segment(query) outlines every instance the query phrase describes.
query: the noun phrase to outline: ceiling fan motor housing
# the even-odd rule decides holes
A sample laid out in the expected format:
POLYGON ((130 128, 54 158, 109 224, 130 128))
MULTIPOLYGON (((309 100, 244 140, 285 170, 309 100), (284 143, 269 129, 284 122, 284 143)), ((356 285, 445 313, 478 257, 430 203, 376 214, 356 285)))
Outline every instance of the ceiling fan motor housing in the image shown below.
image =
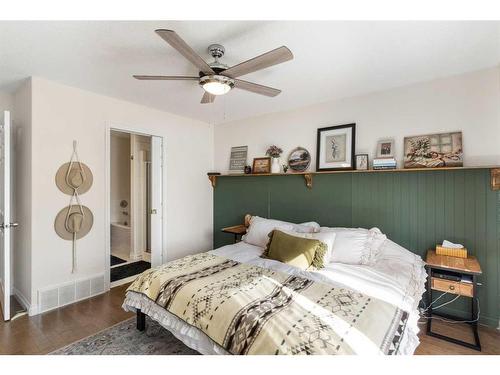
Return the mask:
POLYGON ((216 60, 220 58, 224 55, 225 51, 225 49, 222 45, 218 44, 212 44, 208 47, 208 51, 215 60, 216 58, 216 60))

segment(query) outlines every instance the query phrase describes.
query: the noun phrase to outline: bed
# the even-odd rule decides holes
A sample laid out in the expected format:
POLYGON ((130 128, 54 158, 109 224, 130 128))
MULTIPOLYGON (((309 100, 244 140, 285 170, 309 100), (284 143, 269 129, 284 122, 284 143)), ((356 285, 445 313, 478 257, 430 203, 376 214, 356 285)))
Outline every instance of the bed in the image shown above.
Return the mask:
POLYGON ((261 258, 264 248, 243 242, 173 261, 141 274, 127 291, 123 307, 127 311, 137 312, 138 328, 144 329, 145 314, 156 321, 186 345, 202 354, 377 354, 412 355, 419 343, 417 322, 419 318, 418 306, 425 289, 426 272, 421 258, 388 239, 381 246, 375 263, 369 266, 338 263, 330 263, 320 270, 303 270, 274 260, 261 258))

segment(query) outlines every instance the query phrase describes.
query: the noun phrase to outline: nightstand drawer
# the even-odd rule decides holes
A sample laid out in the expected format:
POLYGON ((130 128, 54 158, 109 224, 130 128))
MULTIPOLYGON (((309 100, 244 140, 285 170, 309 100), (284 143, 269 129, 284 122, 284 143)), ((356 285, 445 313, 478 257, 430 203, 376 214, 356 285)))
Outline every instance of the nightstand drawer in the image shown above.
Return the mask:
POLYGON ((473 285, 471 284, 452 281, 436 278, 432 277, 432 289, 440 291, 447 292, 464 296, 469 297, 473 297, 473 285))

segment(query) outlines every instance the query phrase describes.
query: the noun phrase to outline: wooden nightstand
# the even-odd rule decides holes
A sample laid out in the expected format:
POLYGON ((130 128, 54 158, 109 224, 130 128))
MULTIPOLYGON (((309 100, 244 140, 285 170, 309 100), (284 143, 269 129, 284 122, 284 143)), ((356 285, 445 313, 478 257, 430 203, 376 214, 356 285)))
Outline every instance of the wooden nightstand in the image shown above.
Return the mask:
POLYGON ((479 263, 475 257, 461 258, 441 255, 437 255, 433 249, 427 252, 426 264, 428 279, 427 294, 429 307, 427 312, 428 316, 427 333, 428 335, 477 350, 481 351, 480 341, 477 328, 478 312, 477 283, 477 276, 482 273, 479 263), (431 303, 433 302, 432 295, 433 290, 466 297, 471 298, 471 316, 468 320, 472 328, 475 340, 474 344, 436 333, 432 331, 432 316, 440 316, 449 320, 460 321, 464 319, 447 314, 433 311, 431 303), (450 279, 439 278, 434 276, 440 272, 448 275, 450 279), (460 280, 450 280, 456 277, 460 280))
POLYGON ((232 234, 234 235, 234 243, 237 243, 238 241, 238 237, 240 237, 247 233, 246 232, 247 229, 245 225, 234 225, 236 226, 232 226, 221 229, 222 232, 232 234))

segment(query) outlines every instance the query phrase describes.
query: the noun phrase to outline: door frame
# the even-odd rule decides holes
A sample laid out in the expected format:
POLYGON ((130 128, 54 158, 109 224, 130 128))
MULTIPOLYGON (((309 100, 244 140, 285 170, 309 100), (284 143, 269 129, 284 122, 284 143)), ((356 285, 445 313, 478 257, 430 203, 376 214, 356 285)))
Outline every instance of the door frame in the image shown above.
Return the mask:
POLYGON ((9 321, 11 317, 10 297, 12 293, 12 237, 11 233, 12 209, 11 205, 12 201, 11 175, 12 171, 11 164, 11 118, 10 111, 3 111, 3 117, 4 147, 5 159, 3 164, 4 172, 3 170, 4 177, 3 184, 8 191, 3 194, 4 205, 3 220, 4 222, 3 237, 0 241, 4 241, 4 250, 3 278, 0 284, 0 298, 2 301, 0 304, 0 321, 9 321))
POLYGON ((111 192, 111 157, 110 153, 111 149, 111 131, 119 131, 137 135, 158 137, 162 139, 161 152, 161 163, 162 167, 161 178, 163 183, 161 192, 162 198, 161 210, 162 246, 160 257, 162 264, 166 258, 166 185, 165 181, 166 173, 164 167, 166 163, 165 140, 164 136, 153 133, 145 127, 113 124, 106 124, 105 135, 105 218, 104 222, 105 232, 104 271, 104 291, 110 290, 110 270, 111 240, 110 230, 111 224, 110 210, 111 208, 110 196, 111 192))

